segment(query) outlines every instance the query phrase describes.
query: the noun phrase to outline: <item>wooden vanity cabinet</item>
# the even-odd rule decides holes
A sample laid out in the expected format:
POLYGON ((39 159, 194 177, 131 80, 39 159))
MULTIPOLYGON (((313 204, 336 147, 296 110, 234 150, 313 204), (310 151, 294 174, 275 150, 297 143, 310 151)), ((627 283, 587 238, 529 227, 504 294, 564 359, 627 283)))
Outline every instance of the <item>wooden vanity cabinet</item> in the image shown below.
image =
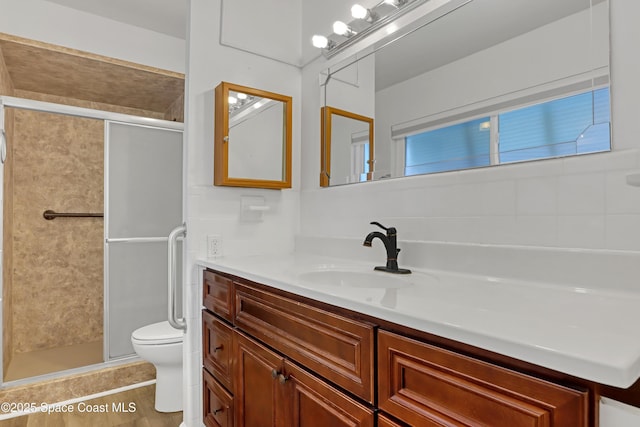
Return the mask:
POLYGON ((443 348, 456 348, 459 343, 451 342, 378 319, 311 300, 232 276, 205 271, 203 329, 205 424, 212 427, 348 427, 405 427, 409 426, 442 427, 597 427, 595 400, 590 391, 570 388, 505 368, 504 358, 494 361, 484 353, 480 355, 467 348, 466 353, 483 359, 478 359, 443 348))
POLYGON ((564 426, 571 427, 588 426, 588 393, 565 387, 465 356, 389 332, 378 331, 378 358, 379 366, 378 389, 378 405, 381 410, 413 426, 444 426, 541 427, 564 426))
POLYGON ((373 325, 357 321, 269 292, 248 282, 206 270, 203 277, 204 309, 202 314, 203 336, 203 369, 204 424, 210 427, 343 427, 374 427, 375 417, 373 407, 357 400, 332 384, 338 384, 354 395, 373 400, 375 383, 373 366, 375 329, 373 325), (227 323, 228 315, 233 313, 232 324, 227 323))
POLYGON ((233 319, 233 281, 228 277, 206 270, 203 273, 203 297, 202 324, 203 376, 203 421, 206 427, 235 427, 235 405, 233 378, 233 327, 231 323, 233 319))

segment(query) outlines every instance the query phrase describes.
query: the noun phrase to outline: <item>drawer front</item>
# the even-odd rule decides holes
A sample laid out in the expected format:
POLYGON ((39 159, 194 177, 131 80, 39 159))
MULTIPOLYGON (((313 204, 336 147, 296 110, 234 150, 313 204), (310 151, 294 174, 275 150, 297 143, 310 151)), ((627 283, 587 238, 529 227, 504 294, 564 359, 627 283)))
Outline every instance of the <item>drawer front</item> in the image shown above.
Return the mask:
POLYGON ((374 326, 367 323, 356 321, 249 286, 236 283, 236 309, 235 325, 248 333, 325 378, 369 402, 373 402, 373 390, 374 326))
POLYGON ((379 385, 379 408, 411 425, 436 426, 546 427, 557 426, 587 426, 588 394, 554 384, 387 332, 381 330, 378 335, 379 385))
POLYGON ((203 370, 203 418, 204 422, 207 427, 234 427, 234 418, 233 397, 207 372, 203 370))
POLYGON ((233 390, 232 359, 232 328, 218 319, 207 311, 203 311, 203 359, 204 367, 229 390, 233 390))
POLYGON ((217 315, 230 322, 233 322, 233 281, 230 279, 206 269, 203 274, 203 305, 217 315))

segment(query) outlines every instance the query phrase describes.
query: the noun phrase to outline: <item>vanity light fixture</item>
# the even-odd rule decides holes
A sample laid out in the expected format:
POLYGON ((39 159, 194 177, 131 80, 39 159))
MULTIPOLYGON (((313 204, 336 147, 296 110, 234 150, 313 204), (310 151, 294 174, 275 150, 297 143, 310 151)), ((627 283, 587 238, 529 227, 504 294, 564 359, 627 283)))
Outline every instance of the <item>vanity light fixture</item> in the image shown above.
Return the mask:
POLYGON ((333 24, 333 31, 335 34, 347 37, 350 37, 357 34, 357 32, 353 30, 350 26, 341 21, 335 21, 333 24))
POLYGON ((330 41, 327 37, 320 35, 314 35, 312 38, 312 45, 317 48, 323 49, 328 48, 330 49, 330 46, 336 42, 330 41))
POLYGON ((233 92, 233 94, 228 96, 228 106, 230 115, 236 114, 241 110, 248 107, 248 106, 253 104, 255 97, 246 94, 241 92, 233 92))
POLYGON ((349 23, 345 23, 341 21, 335 21, 333 25, 333 33, 327 36, 315 35, 312 38, 312 43, 314 47, 322 49, 325 56, 329 58, 378 29, 390 23, 396 18, 422 4, 430 0, 381 0, 378 4, 368 9, 359 4, 352 5, 351 14, 354 19, 349 23))
POLYGON ((351 14, 354 19, 364 20, 370 22, 374 22, 378 17, 371 10, 364 7, 359 4, 354 4, 351 9, 351 14))
POLYGON ((395 7, 400 7, 406 3, 407 3, 407 0, 384 0, 384 3, 391 5, 395 7))

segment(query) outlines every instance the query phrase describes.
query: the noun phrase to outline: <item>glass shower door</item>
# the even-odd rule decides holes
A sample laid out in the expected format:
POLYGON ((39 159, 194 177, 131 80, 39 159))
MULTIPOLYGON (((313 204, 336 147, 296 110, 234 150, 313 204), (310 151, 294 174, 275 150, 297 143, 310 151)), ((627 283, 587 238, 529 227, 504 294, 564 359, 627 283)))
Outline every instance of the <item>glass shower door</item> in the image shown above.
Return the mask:
MULTIPOLYGON (((105 361, 135 354, 130 339, 132 331, 144 325, 167 320, 167 238, 171 230, 182 223, 182 131, 107 121, 105 128, 105 182, 105 361)), ((181 277, 181 266, 177 265, 177 277, 181 277)), ((181 251, 181 241, 177 249, 181 251)))

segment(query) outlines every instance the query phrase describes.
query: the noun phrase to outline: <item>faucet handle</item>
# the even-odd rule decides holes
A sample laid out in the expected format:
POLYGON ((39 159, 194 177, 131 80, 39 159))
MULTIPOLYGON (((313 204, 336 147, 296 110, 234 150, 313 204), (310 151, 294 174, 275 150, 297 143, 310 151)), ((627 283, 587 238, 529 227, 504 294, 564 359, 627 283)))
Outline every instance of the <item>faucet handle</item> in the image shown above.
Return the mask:
POLYGON ((372 221, 374 222, 370 222, 371 225, 376 225, 386 231, 388 231, 388 228, 382 225, 378 222, 372 221))
POLYGON ((369 223, 372 225, 376 225, 386 231, 387 236, 395 236, 397 231, 395 227, 390 227, 388 228, 382 225, 378 222, 374 222, 376 221, 369 223))

